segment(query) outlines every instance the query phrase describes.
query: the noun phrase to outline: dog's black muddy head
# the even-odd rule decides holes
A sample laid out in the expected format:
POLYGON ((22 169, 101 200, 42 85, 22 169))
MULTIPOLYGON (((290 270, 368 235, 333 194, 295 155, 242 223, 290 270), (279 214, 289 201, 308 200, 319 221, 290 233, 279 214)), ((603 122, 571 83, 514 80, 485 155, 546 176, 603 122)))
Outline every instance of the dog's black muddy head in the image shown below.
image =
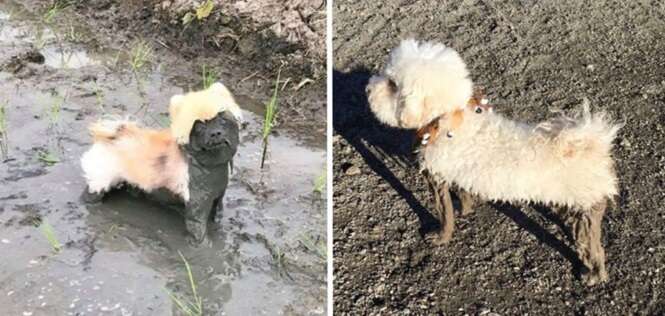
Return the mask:
POLYGON ((212 119, 205 121, 196 121, 190 134, 190 142, 183 147, 191 156, 202 164, 207 165, 216 165, 228 162, 232 158, 236 151, 239 141, 239 128, 238 123, 231 113, 227 112, 222 112, 212 119))

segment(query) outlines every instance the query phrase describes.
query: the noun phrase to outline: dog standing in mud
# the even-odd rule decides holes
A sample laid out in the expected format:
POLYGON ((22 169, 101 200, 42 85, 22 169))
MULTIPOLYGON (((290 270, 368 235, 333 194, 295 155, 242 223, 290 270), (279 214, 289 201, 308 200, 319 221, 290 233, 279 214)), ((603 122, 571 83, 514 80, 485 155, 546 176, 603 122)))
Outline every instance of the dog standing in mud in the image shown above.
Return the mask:
POLYGON ((421 167, 435 180, 437 206, 443 197, 443 207, 438 214, 442 224, 440 243, 448 242, 452 236, 454 220, 448 185, 453 185, 460 189, 463 209, 469 211, 474 195, 484 200, 515 202, 534 202, 552 206, 570 227, 577 252, 586 269, 581 276, 588 286, 604 282, 609 278, 605 266, 605 255, 601 240, 601 223, 607 204, 618 192, 618 183, 611 154, 612 143, 621 125, 612 124, 603 113, 591 114, 586 103, 580 113, 572 117, 562 116, 534 125, 516 122, 483 107, 484 102, 472 97, 472 84, 464 63, 455 51, 441 44, 411 40, 404 40, 391 54, 383 76, 372 77, 367 88, 370 107, 381 122, 396 127, 420 129, 436 124, 436 136, 421 133, 428 143, 420 150, 421 167))
POLYGON ((181 208, 188 231, 196 244, 206 241, 208 220, 213 219, 216 212, 222 210, 222 200, 227 186, 230 164, 239 143, 239 123, 241 111, 228 89, 222 83, 215 83, 205 90, 171 97, 169 112, 171 123, 170 129, 155 130, 140 127, 137 123, 126 120, 103 120, 90 125, 90 131, 94 141, 92 147, 82 155, 81 164, 88 185, 83 197, 89 201, 100 201, 104 194, 116 186, 125 183, 151 194, 169 195, 184 204, 181 208))

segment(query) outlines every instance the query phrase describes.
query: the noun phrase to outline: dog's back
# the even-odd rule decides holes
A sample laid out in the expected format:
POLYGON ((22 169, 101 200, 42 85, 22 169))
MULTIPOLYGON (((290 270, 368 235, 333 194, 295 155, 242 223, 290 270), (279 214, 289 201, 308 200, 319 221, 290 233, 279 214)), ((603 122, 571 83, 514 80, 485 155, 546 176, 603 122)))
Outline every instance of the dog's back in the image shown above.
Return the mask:
POLYGON ((133 122, 124 120, 112 121, 107 120, 94 123, 90 127, 90 131, 94 140, 93 146, 82 156, 81 162, 85 177, 88 181, 91 193, 96 193, 107 190, 111 187, 121 182, 126 182, 149 192, 157 188, 164 187, 181 196, 184 200, 188 200, 189 196, 187 187, 188 179, 187 164, 169 129, 157 130, 142 128, 133 122))

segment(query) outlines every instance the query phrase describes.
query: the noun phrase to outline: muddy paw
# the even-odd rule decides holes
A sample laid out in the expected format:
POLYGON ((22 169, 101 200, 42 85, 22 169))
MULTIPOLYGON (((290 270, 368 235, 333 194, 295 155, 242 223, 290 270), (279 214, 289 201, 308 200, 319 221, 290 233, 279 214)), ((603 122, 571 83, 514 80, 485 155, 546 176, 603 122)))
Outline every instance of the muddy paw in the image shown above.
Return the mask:
POLYGON ((435 232, 431 233, 426 236, 426 240, 438 247, 439 246, 443 246, 448 244, 452 238, 452 236, 448 236, 447 234, 443 234, 442 232, 435 232))
POLYGON ((588 286, 593 286, 598 284, 605 283, 608 279, 608 275, 606 271, 604 270, 600 271, 596 270, 590 270, 586 269, 588 270, 583 271, 581 275, 581 278, 584 283, 588 286))
POLYGON ((461 214, 459 215, 463 216, 466 216, 471 214, 475 212, 476 211, 472 208, 467 208, 469 209, 462 209, 461 214))
POLYGON ((206 236, 205 235, 202 239, 198 239, 191 234, 186 236, 186 240, 189 246, 190 246, 194 248, 211 248, 212 246, 212 241, 206 236))

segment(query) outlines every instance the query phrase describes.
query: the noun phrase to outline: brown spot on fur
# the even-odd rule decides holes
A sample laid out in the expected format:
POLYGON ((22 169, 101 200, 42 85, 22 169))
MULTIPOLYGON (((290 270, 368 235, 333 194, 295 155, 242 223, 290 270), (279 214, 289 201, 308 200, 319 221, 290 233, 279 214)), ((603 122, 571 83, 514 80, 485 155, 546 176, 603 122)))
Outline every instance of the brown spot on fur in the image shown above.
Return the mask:
POLYGON ((164 153, 160 155, 156 158, 154 166, 155 166, 155 169, 163 171, 165 168, 168 161, 168 155, 164 153))

